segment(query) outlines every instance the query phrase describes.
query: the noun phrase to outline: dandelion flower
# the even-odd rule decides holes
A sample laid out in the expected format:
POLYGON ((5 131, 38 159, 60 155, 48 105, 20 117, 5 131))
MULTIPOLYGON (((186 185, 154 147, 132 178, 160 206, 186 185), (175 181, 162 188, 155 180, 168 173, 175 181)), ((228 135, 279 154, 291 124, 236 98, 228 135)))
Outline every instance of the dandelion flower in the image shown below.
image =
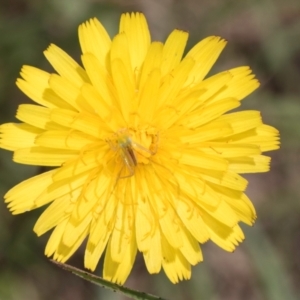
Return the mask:
POLYGON ((206 78, 208 73, 226 44, 220 37, 212 36, 201 41, 183 56, 188 36, 187 32, 175 30, 169 35, 165 43, 152 42, 145 17, 141 12, 121 15, 119 32, 112 40, 98 19, 91 19, 79 27, 79 38, 82 51, 82 67, 57 46, 52 45, 43 53, 56 72, 49 73, 30 66, 23 66, 17 86, 37 104, 24 104, 19 106, 16 116, 22 123, 9 123, 1 125, 1 147, 14 152, 13 159, 16 163, 54 167, 48 171, 24 181, 11 189, 5 196, 5 200, 14 215, 47 205, 46 209, 35 224, 34 230, 39 236, 53 229, 44 253, 61 262, 67 261, 86 239, 84 262, 86 268, 95 270, 100 258, 104 256, 103 278, 123 285, 131 270, 137 253, 141 251, 148 273, 158 273, 162 268, 172 283, 191 277, 191 266, 203 260, 200 244, 210 240, 225 250, 232 251, 245 238, 238 223, 253 224, 256 217, 255 208, 244 193, 248 181, 238 174, 269 171, 270 158, 261 153, 279 148, 278 130, 263 123, 259 111, 229 112, 238 107, 242 99, 254 91, 259 85, 249 67, 237 67, 206 78))

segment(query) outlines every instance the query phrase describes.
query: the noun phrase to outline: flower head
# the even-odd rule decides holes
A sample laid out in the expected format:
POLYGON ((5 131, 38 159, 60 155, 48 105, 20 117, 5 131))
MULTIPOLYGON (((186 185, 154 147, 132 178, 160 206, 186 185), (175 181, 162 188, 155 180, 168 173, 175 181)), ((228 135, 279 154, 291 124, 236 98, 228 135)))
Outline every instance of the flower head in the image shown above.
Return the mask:
POLYGON ((269 171, 270 158, 261 153, 278 148, 278 130, 263 124, 258 111, 228 112, 240 105, 241 100, 260 86, 248 67, 239 67, 205 78, 226 44, 223 39, 213 36, 202 40, 183 57, 188 35, 186 31, 174 30, 164 43, 152 42, 144 15, 140 13, 122 14, 119 33, 111 40, 105 29, 97 19, 92 19, 78 27, 83 68, 56 45, 51 45, 44 53, 56 72, 52 74, 29 66, 23 66, 17 86, 37 104, 20 105, 16 116, 21 122, 1 125, 1 147, 14 152, 14 162, 55 168, 18 184, 6 194, 5 200, 14 215, 48 205, 33 229, 39 236, 53 229, 44 253, 64 263, 87 238, 84 263, 86 268, 95 269, 101 256, 105 254, 103 275, 105 279, 122 284, 128 276, 134 263, 137 251, 142 252, 149 273, 158 273, 162 268, 173 283, 190 278, 192 266, 203 260, 199 244, 211 240, 225 250, 232 251, 245 238, 238 222, 251 225, 256 217, 253 205, 244 193, 248 182, 238 174, 269 171))

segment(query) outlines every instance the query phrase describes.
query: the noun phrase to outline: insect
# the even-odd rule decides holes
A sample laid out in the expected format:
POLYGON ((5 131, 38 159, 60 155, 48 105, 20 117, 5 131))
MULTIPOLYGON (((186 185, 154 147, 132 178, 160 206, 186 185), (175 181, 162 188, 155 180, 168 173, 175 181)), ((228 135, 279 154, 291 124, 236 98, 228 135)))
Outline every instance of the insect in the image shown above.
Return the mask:
POLYGON ((125 135, 124 135, 117 139, 117 144, 120 151, 120 155, 124 163, 127 170, 121 170, 122 173, 119 176, 119 178, 124 178, 133 176, 134 174, 135 167, 137 166, 137 160, 136 155, 133 148, 134 144, 131 139, 131 138, 125 135))
POLYGON ((115 133, 112 137, 106 140, 110 147, 116 154, 115 158, 111 161, 113 169, 113 173, 117 176, 117 179, 127 178, 133 176, 135 173, 135 169, 138 164, 148 164, 150 157, 156 154, 157 148, 157 134, 154 138, 152 135, 148 135, 148 141, 149 149, 132 140, 129 130, 125 129, 121 129, 115 133), (153 146, 153 143, 155 143, 155 151, 152 150, 153 146))

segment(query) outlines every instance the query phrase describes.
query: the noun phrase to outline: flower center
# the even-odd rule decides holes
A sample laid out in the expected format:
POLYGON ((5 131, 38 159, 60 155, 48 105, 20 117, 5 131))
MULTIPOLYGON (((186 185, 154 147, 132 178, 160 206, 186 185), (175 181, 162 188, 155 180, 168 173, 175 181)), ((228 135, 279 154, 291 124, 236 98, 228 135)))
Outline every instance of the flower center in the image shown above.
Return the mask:
POLYGON ((153 129, 143 130, 135 130, 131 129, 121 128, 106 140, 110 147, 114 156, 114 160, 116 164, 120 168, 118 178, 124 178, 133 176, 135 172, 135 168, 140 164, 149 164, 152 156, 156 154, 158 149, 158 135, 157 131, 153 129))

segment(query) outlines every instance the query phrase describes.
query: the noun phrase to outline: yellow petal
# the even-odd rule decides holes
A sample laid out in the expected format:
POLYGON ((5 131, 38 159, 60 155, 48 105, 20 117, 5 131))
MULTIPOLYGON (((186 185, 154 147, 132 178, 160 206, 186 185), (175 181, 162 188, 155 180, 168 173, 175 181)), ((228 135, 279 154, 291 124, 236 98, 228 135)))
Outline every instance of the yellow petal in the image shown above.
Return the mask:
POLYGON ((213 97, 212 102, 216 102, 228 97, 233 97, 239 100, 241 100, 258 88, 260 84, 259 83, 257 79, 255 79, 253 74, 251 74, 252 70, 248 67, 240 67, 233 69, 229 70, 229 71, 233 76, 229 83, 227 84, 227 88, 221 91, 216 95, 213 97))
POLYGON ((95 270, 99 260, 107 244, 112 232, 115 221, 115 210, 117 203, 115 197, 111 196, 108 181, 105 182, 105 177, 100 175, 96 185, 98 188, 96 192, 97 205, 93 212, 94 218, 92 222, 84 260, 85 267, 90 269, 95 270))
POLYGON ((121 203, 119 203, 116 210, 116 220, 112 234, 110 243, 111 245, 111 257, 113 261, 121 263, 124 258, 128 244, 129 244, 132 233, 133 225, 133 212, 131 207, 127 207, 121 203))
POLYGON ((183 240, 182 247, 180 247, 180 250, 183 255, 186 259, 191 265, 195 265, 201 261, 203 260, 203 258, 201 250, 198 242, 187 230, 183 228, 182 231, 182 238, 183 240))
POLYGON ((148 252, 151 247, 151 241, 156 237, 152 237, 152 236, 157 230, 157 224, 156 219, 154 216, 154 212, 148 200, 140 198, 139 196, 138 200, 138 204, 136 212, 135 221, 136 234, 137 244, 139 251, 144 252, 148 252), (149 215, 149 212, 153 212, 151 213, 149 215))
MULTIPOLYGON (((201 204, 201 208, 205 211, 204 216, 210 215, 211 216, 221 224, 223 224, 219 226, 227 226, 230 228, 234 227, 239 221, 238 217, 228 204, 224 201, 222 199, 216 207, 212 207, 204 203, 201 204)), ((205 222, 206 222, 207 218, 204 218, 205 222)))
POLYGON ((231 188, 239 191, 243 191, 246 189, 248 182, 247 180, 238 174, 234 172, 226 171, 228 172, 222 172, 211 170, 205 170, 197 169, 197 171, 201 174, 200 177, 204 180, 215 184, 219 186, 231 188))
POLYGON ((48 231, 54 227, 58 226, 58 225, 66 220, 70 215, 69 208, 73 205, 72 203, 79 195, 79 190, 72 194, 73 198, 70 199, 70 194, 68 194, 57 199, 45 210, 39 218, 34 227, 34 232, 39 236, 43 234, 48 231))
MULTIPOLYGON (((133 86, 135 85, 134 74, 134 69, 131 60, 129 50, 128 38, 124 32, 122 32, 115 36, 112 42, 112 45, 110 53, 112 77, 114 78, 115 76, 114 72, 116 72, 117 71, 113 69, 113 64, 116 60, 121 62, 122 68, 124 69, 123 71, 126 75, 125 79, 133 86)), ((118 87, 119 82, 114 81, 116 87, 118 87)))
POLYGON ((185 104, 186 108, 184 109, 185 113, 194 111, 199 108, 205 104, 212 103, 215 96, 226 88, 228 83, 229 83, 233 76, 230 72, 226 71, 212 76, 194 85, 189 86, 184 88, 178 98, 178 105, 185 104))
POLYGON ((194 166, 206 169, 215 170, 225 171, 226 170, 228 165, 227 161, 214 155, 206 154, 199 151, 194 150, 190 150, 188 151, 183 152, 185 153, 181 153, 181 157, 179 159, 180 163, 183 164, 194 166))
POLYGON ((239 173, 244 174, 242 173, 246 173, 267 172, 269 170, 270 166, 270 157, 269 157, 262 155, 255 155, 257 156, 246 157, 232 158, 228 159, 229 163, 229 170, 239 173))
POLYGON ((95 245, 89 241, 88 242, 86 248, 84 260, 84 266, 89 269, 93 271, 95 270, 98 263, 107 245, 108 241, 110 237, 111 231, 105 230, 103 230, 103 235, 99 236, 99 239, 96 245, 95 245))
MULTIPOLYGON (((78 245, 79 242, 78 237, 82 236, 83 235, 87 236, 92 218, 92 214, 90 213, 83 219, 79 221, 71 216, 68 221, 65 228, 64 233, 61 240, 61 244, 62 244, 64 248, 73 248, 77 243, 77 249, 80 244, 78 245)), ((68 254, 59 253, 60 252, 59 248, 57 252, 62 256, 68 256, 68 254)))
POLYGON ((161 70, 162 72, 162 77, 166 75, 176 68, 180 62, 185 48, 188 37, 188 33, 180 30, 174 30, 168 37, 163 48, 163 53, 161 70))
MULTIPOLYGON (((47 186, 49 187, 43 191, 36 200, 36 204, 38 205, 42 205, 49 202, 61 197, 67 194, 69 194, 69 196, 78 189, 81 191, 84 185, 89 178, 90 174, 89 172, 87 172, 74 176, 71 180, 68 178, 60 181, 54 182, 53 182, 47 186)), ((71 205, 70 209, 74 208, 71 205)))
POLYGON ((238 134, 228 137, 232 143, 248 143, 253 145, 257 145, 261 150, 262 152, 274 150, 278 149, 280 144, 279 137, 279 131, 274 128, 270 126, 263 124, 262 125, 242 133, 238 134))
POLYGON ((36 105, 27 104, 23 104, 18 107, 18 108, 16 116, 19 120, 36 127, 42 129, 52 130, 56 130, 63 129, 63 127, 51 121, 50 118, 51 109, 44 107, 36 105))
POLYGON ((58 73, 64 78, 75 86, 80 87, 83 82, 90 82, 84 69, 80 66, 66 53, 61 49, 52 43, 44 53, 47 59, 58 73))
POLYGON ((52 182, 52 177, 55 171, 54 169, 50 171, 46 172, 39 175, 35 176, 20 183, 11 189, 6 193, 4 197, 6 203, 9 203, 8 206, 10 210, 11 210, 13 214, 17 214, 32 210, 39 207, 36 201, 38 198, 47 188, 52 182))
POLYGON ((63 149, 80 150, 89 144, 97 143, 96 139, 84 133, 79 132, 75 131, 69 131, 49 130, 37 136, 36 140, 36 145, 47 148, 59 149, 63 149))
POLYGON ((221 223, 217 221, 217 220, 206 214, 204 214, 203 217, 210 235, 210 239, 215 243, 222 248, 227 251, 232 252, 238 244, 240 242, 244 239, 244 235, 243 235, 241 230, 238 225, 236 225, 232 228, 233 227, 228 227, 221 223))
POLYGON ((146 83, 143 87, 140 93, 139 107, 138 111, 141 116, 143 116, 144 122, 147 123, 152 123, 154 118, 157 107, 159 89, 160 85, 160 81, 161 77, 159 69, 153 69, 148 75, 146 83))
POLYGON ((133 237, 131 237, 125 253, 122 262, 119 263, 112 260, 111 253, 112 249, 111 248, 112 246, 110 241, 108 244, 104 261, 103 276, 104 279, 114 282, 121 285, 124 283, 128 276, 132 268, 135 258, 137 250, 135 240, 133 237))
POLYGON ((256 214, 255 209, 252 203, 249 199, 243 192, 232 189, 215 184, 210 186, 219 194, 219 196, 223 199, 229 204, 241 221, 249 225, 253 224, 256 218, 256 214))
POLYGON ((147 82, 148 85, 148 78, 152 71, 156 69, 160 70, 161 66, 163 51, 163 44, 159 42, 152 42, 150 46, 148 51, 143 65, 140 74, 139 83, 138 87, 142 90, 144 86, 147 82))
POLYGON ((36 137, 44 131, 40 129, 25 123, 18 124, 14 123, 7 123, 0 126, 0 144, 1 148, 8 150, 15 151, 19 149, 30 147, 34 147, 36 137))
MULTIPOLYGON (((218 121, 211 122, 207 124, 202 126, 198 129, 196 131, 194 130, 188 130, 182 131, 182 134, 180 134, 180 140, 184 143, 196 145, 199 145, 199 143, 220 138, 222 138, 225 136, 230 135, 233 131, 231 127, 231 124, 224 122, 219 122, 219 118, 218 121)), ((178 135, 178 130, 175 130, 174 133, 178 135)))
POLYGON ((104 130, 110 133, 117 130, 119 124, 122 123, 123 119, 121 114, 119 110, 114 107, 116 106, 110 106, 104 102, 103 103, 101 95, 93 88, 94 87, 88 84, 86 84, 82 86, 81 91, 83 96, 87 102, 92 108, 94 114, 98 115, 103 122, 103 126, 102 130, 105 131, 104 130))
POLYGON ((237 143, 233 144, 228 144, 220 142, 208 142, 204 143, 196 144, 197 148, 207 154, 212 154, 210 155, 216 154, 216 156, 220 156, 226 158, 235 158, 245 156, 257 155, 261 154, 261 150, 259 146, 248 144, 241 144, 237 143))
POLYGON ((13 159, 15 162, 32 165, 47 166, 61 166, 65 162, 70 159, 76 157, 79 153, 75 150, 64 150, 50 149, 42 147, 36 147, 24 148, 16 150, 14 154, 13 159))
POLYGON ((191 275, 191 267, 187 260, 184 257, 180 251, 173 248, 168 244, 167 240, 163 237, 162 240, 162 253, 163 257, 162 264, 164 270, 166 274, 172 283, 178 283, 179 280, 188 279, 190 279, 191 275))
POLYGON ((49 85, 54 92, 58 95, 71 106, 78 111, 81 111, 80 102, 81 98, 80 89, 65 78, 57 75, 56 74, 52 74, 49 78, 49 82, 48 80, 49 85))
POLYGON ((56 251, 59 246, 61 239, 62 236, 64 232, 64 230, 68 221, 68 219, 66 219, 56 226, 51 235, 46 246, 45 251, 45 255, 49 257, 53 255, 56 251))
POLYGON ((52 109, 50 116, 52 121, 60 125, 74 129, 95 137, 101 139, 105 133, 101 130, 106 129, 106 127, 100 118, 96 115, 91 115, 87 113, 85 114, 79 114, 75 112, 69 110, 59 109, 52 109))
POLYGON ((114 88, 111 76, 104 66, 102 66, 95 56, 90 53, 85 53, 82 57, 83 64, 90 78, 91 82, 93 86, 97 91, 100 96, 98 102, 98 106, 107 105, 105 106, 111 107, 117 103, 114 93, 114 88))
POLYGON ((148 48, 150 44, 150 35, 147 23, 145 16, 141 13, 131 13, 131 15, 128 13, 122 14, 120 22, 120 27, 119 31, 120 33, 124 32, 127 38, 128 43, 128 47, 132 69, 136 72, 140 69, 143 62, 145 58, 148 48))
POLYGON ((98 187, 102 189, 103 193, 97 189, 97 196, 98 200, 97 204, 98 204, 94 211, 95 219, 96 219, 95 224, 92 229, 90 234, 89 241, 90 244, 95 246, 104 238, 107 232, 111 233, 114 227, 116 214, 117 205, 118 203, 116 197, 111 195, 109 186, 110 182, 107 178, 100 176, 100 180, 98 182, 98 187))
POLYGON ((201 126, 207 123, 216 119, 228 111, 238 107, 240 104, 240 102, 233 98, 226 98, 217 102, 206 106, 200 107, 194 111, 190 114, 188 114, 181 119, 178 123, 188 127, 188 128, 193 129, 201 126))
POLYGON ((69 178, 70 179, 74 176, 81 174, 87 171, 93 172, 93 169, 100 168, 101 156, 99 156, 99 150, 103 149, 99 147, 100 148, 93 150, 95 151, 90 151, 75 159, 67 162, 63 166, 58 169, 57 170, 53 176, 53 181, 58 181, 69 178))
POLYGON ((161 229, 162 234, 165 236, 169 244, 174 248, 180 248, 183 244, 181 232, 181 228, 179 220, 174 210, 169 203, 159 203, 159 199, 158 201, 156 201, 158 207, 157 208, 159 213, 164 215, 159 217, 159 222, 161 229))
POLYGON ((48 82, 49 82, 50 74, 46 72, 30 66, 23 66, 21 72, 22 79, 18 78, 16 83, 20 90, 24 93, 30 98, 37 103, 50 108, 58 107, 63 108, 72 109, 72 107, 59 97, 54 91, 50 89, 48 82))
MULTIPOLYGON (((55 253, 53 255, 53 259, 63 263, 69 259, 84 241, 88 234, 89 227, 87 227, 80 235, 76 235, 77 231, 74 232, 76 241, 70 247, 65 245, 61 239, 60 243, 57 248, 55 253)), ((65 232, 66 231, 62 232, 65 233, 65 232)))
POLYGON ((158 105, 158 109, 164 106, 165 105, 172 105, 173 103, 173 99, 175 99, 185 82, 189 74, 191 69, 195 66, 195 61, 191 58, 186 58, 174 69, 172 73, 168 74, 168 76, 167 77, 163 79, 163 83, 159 91, 158 105))
POLYGON ((79 39, 83 55, 84 53, 90 53, 96 57, 99 62, 102 66, 106 66, 108 59, 108 53, 110 49, 111 45, 111 40, 107 32, 100 22, 95 18, 93 18, 79 26, 79 39))
MULTIPOLYGON (((224 115, 219 118, 219 121, 223 121, 229 123, 232 129, 232 134, 237 134, 257 127, 261 125, 262 123, 261 117, 259 111, 239 111, 241 112, 237 112, 226 114, 224 115)), ((223 137, 227 136, 225 133, 223 137)))
POLYGON ((130 114, 133 110, 135 94, 135 89, 133 81, 131 80, 131 76, 129 75, 125 66, 119 58, 113 61, 111 66, 112 70, 112 75, 114 83, 116 87, 116 91, 118 96, 118 102, 120 111, 121 110, 124 120, 128 122, 130 114))
POLYGON ((186 85, 191 84, 191 83, 196 84, 204 79, 204 78, 210 70, 213 65, 224 48, 227 42, 219 37, 213 36, 204 39, 191 49, 185 57, 190 57, 194 59, 197 63, 194 68, 189 75, 189 79, 186 83, 186 85))
POLYGON ((207 230, 204 222, 201 216, 201 214, 200 210, 196 206, 191 203, 187 203, 186 201, 178 201, 177 206, 177 211, 182 221, 186 227, 197 241, 201 243, 202 243, 206 242, 209 238, 209 234, 207 230), (201 228, 201 230, 198 229, 201 228))
POLYGON ((161 239, 161 237, 160 230, 156 227, 151 237, 150 246, 149 250, 143 253, 146 266, 149 273, 152 274, 159 273, 161 269, 162 261, 161 239))

